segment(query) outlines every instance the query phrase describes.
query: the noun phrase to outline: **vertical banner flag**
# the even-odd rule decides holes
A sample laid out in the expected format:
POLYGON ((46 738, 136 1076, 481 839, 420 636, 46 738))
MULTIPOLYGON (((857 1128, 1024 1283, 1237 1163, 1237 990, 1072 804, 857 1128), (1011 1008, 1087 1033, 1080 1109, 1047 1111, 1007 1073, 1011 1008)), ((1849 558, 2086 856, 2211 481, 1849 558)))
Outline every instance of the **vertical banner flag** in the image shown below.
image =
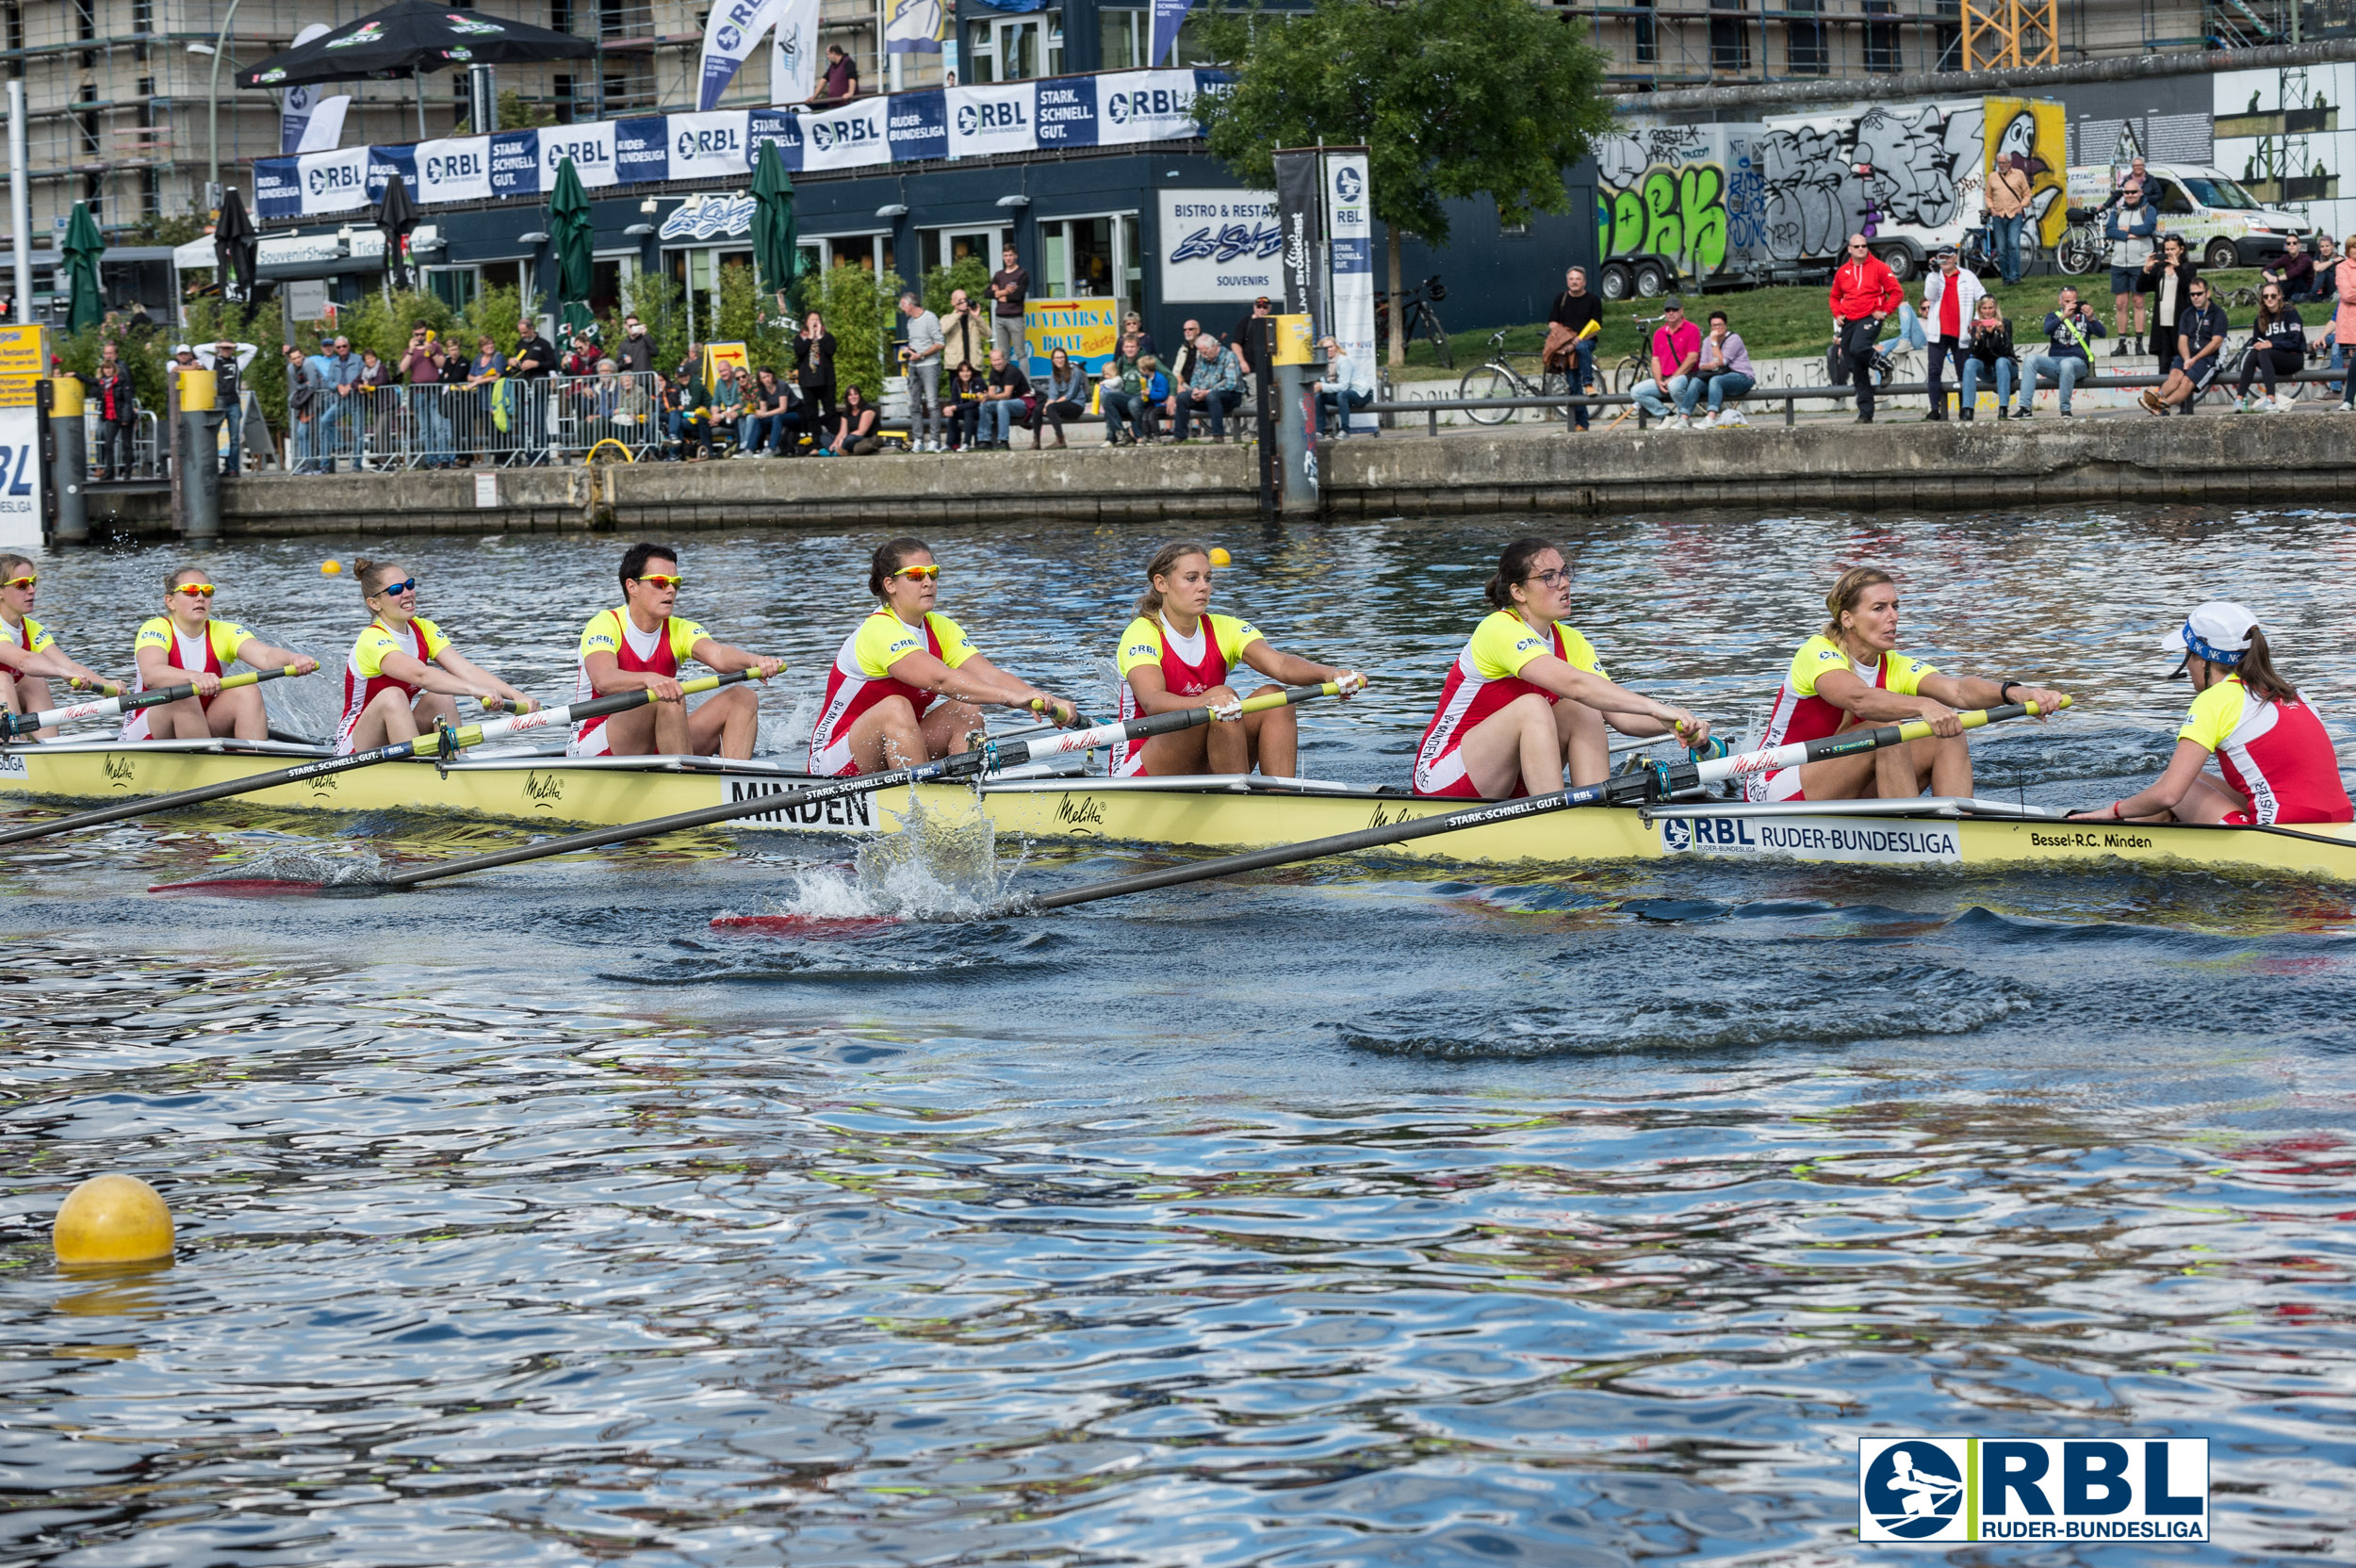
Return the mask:
POLYGON ((941 54, 945 8, 941 0, 889 0, 884 34, 887 54, 941 54))
POLYGON ((697 109, 707 111, 712 108, 760 39, 776 22, 780 0, 723 0, 710 10, 702 48, 697 109))
POLYGON ((338 148, 352 97, 348 95, 336 95, 317 102, 312 107, 296 149, 298 153, 330 152, 338 148))
MULTIPOLYGON (((275 93, 281 108, 281 154, 289 156, 304 152, 333 149, 333 141, 324 149, 304 144, 304 133, 312 115, 317 98, 316 88, 298 84, 275 93)), ((289 47, 299 48, 333 29, 325 23, 312 23, 299 30, 289 47)))
POLYGON ((1324 284, 1321 250, 1325 230, 1318 153, 1310 150, 1276 152, 1273 155, 1277 218, 1283 239, 1278 270, 1281 280, 1282 309, 1308 316, 1313 336, 1324 322, 1324 284))
MULTIPOLYGON (((1330 151, 1323 155, 1331 251, 1331 319, 1327 328, 1351 360, 1373 375, 1381 361, 1377 358, 1372 253, 1373 230, 1368 178, 1368 156, 1364 149, 1330 151)), ((1352 430, 1377 428, 1380 420, 1370 413, 1352 414, 1352 430)))
POLYGON ((1168 65, 1183 22, 1194 0, 1152 0, 1150 57, 1143 63, 1150 69, 1158 69, 1168 65))
POLYGON ((821 0, 777 0, 772 47, 770 101, 773 106, 806 103, 816 90, 818 64, 823 52, 820 45, 821 0))

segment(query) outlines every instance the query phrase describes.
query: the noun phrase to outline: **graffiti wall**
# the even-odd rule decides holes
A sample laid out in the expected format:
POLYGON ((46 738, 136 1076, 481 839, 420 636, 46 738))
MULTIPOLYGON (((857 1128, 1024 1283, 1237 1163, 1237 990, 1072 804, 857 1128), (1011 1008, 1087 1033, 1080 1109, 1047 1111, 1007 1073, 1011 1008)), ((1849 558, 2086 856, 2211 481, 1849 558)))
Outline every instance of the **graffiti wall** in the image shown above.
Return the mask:
POLYGON ((1996 158, 2019 155, 2030 176, 2039 236, 2050 245, 2063 229, 2066 120, 2059 103, 1990 98, 1779 118, 1759 124, 1633 127, 1606 136, 1597 145, 1599 250, 1606 260, 1645 253, 1671 258, 1688 280, 1831 262, 1853 231, 1873 237, 1904 236, 1924 248, 1955 240, 1981 217, 1986 178, 1996 158))

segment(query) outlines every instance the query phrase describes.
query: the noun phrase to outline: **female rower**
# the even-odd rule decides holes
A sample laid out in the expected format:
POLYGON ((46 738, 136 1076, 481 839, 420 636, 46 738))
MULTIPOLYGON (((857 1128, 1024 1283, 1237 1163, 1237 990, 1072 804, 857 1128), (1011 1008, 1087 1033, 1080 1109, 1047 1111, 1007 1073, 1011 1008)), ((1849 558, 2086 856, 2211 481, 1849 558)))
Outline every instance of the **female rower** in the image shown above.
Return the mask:
MULTIPOLYGON (((1364 676, 1276 651, 1249 622, 1206 612, 1214 578, 1207 546, 1189 542, 1165 546, 1147 565, 1148 590, 1136 602, 1137 617, 1123 632, 1118 653, 1121 719, 1238 702, 1230 673, 1244 664, 1284 685, 1336 681, 1345 698, 1364 688, 1364 676)), ((1290 706, 1244 715, 1239 724, 1218 723, 1127 743, 1112 759, 1113 776, 1249 773, 1255 765, 1264 776, 1293 777, 1297 768, 1298 721, 1290 706)), ((1253 695, 1281 688, 1264 685, 1253 695)))
POLYGON ((532 711, 540 705, 459 654, 434 623, 416 614, 417 581, 393 563, 361 559, 354 569, 364 601, 376 616, 358 637, 346 663, 342 716, 335 747, 339 756, 414 739, 425 728, 456 717, 456 696, 472 696, 487 710, 532 711))
MULTIPOLYGON (((18 714, 44 711, 51 706, 50 677, 90 684, 104 684, 104 678, 67 656, 47 627, 32 617, 39 577, 34 563, 20 555, 0 553, 0 707, 18 714)), ((39 740, 54 739, 57 732, 54 727, 35 732, 39 740)))
POLYGON ((1483 592, 1494 612, 1481 623, 1448 672, 1437 710, 1419 748, 1413 779, 1415 794, 1494 800, 1560 791, 1567 769, 1572 785, 1596 784, 1607 778, 1610 763, 1605 724, 1630 736, 1677 736, 1693 748, 1707 744, 1710 724, 1686 710, 1635 694, 1611 681, 1585 636, 1561 620, 1570 607, 1570 574, 1561 551, 1548 541, 1526 537, 1508 546, 1483 592))
POLYGON ((139 710, 125 718, 123 740, 235 738, 253 741, 268 739, 268 723, 260 687, 251 685, 224 692, 221 682, 230 664, 241 662, 256 668, 290 667, 300 676, 320 668, 316 659, 265 644, 241 625, 209 618, 216 585, 201 568, 180 568, 168 576, 164 613, 144 622, 134 641, 140 692, 192 683, 197 695, 139 710))
POLYGON ((1074 706, 998 669, 974 647, 959 625, 934 610, 941 569, 924 542, 902 536, 886 542, 873 555, 868 588, 881 603, 843 645, 826 678, 823 709, 810 742, 810 771, 816 776, 845 776, 912 765, 967 750, 967 734, 983 727, 978 705, 1023 707, 1036 703, 1058 724, 1070 725, 1079 718, 1074 706))
POLYGON ((2154 784, 2102 809, 2073 814, 2076 819, 2249 825, 2349 822, 2355 819, 2331 742, 2314 710, 2272 665, 2270 649, 2253 613, 2236 603, 2214 602, 2201 605, 2161 641, 2171 661, 2168 675, 2188 674, 2195 695, 2168 767, 2154 784), (2202 771, 2212 755, 2221 770, 2221 779, 2202 771))
POLYGON ((1797 650, 1774 706, 1760 749, 1820 738, 1858 727, 1922 719, 1933 724, 1933 737, 1851 756, 1781 769, 1745 779, 1746 798, 1755 801, 1910 798, 1929 790, 1939 796, 1970 796, 1972 787, 1970 750, 1956 710, 2021 701, 2037 703, 2040 722, 2060 709, 2062 694, 2022 682, 1942 675, 1932 665, 1897 652, 1899 595, 1891 577, 1877 568, 1859 566, 1843 573, 1824 598, 1831 618, 1797 650))

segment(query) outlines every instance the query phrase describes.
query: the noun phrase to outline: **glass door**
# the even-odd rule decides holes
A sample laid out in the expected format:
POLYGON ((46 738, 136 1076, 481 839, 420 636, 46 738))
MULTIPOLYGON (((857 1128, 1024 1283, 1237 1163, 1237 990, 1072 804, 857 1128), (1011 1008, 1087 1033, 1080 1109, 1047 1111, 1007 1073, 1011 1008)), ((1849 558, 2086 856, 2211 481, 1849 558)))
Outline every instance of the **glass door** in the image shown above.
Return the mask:
POLYGON ((1115 214, 1097 217, 1045 220, 1040 223, 1040 270, 1047 295, 1056 298, 1115 298, 1125 308, 1139 296, 1142 273, 1139 233, 1135 214, 1115 214))

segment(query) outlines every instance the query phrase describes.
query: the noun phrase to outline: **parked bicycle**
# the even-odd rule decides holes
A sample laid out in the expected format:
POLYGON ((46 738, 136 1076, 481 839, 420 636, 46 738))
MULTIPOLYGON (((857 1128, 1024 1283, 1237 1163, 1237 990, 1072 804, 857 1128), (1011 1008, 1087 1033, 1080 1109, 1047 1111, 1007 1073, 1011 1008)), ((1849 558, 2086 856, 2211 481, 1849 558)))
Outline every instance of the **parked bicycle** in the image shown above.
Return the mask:
POLYGON ((1597 391, 1603 393, 1629 392, 1640 383, 1654 374, 1649 356, 1653 332, 1665 318, 1665 314, 1649 318, 1634 315, 1630 319, 1638 330, 1638 346, 1607 368, 1599 361, 1596 368, 1597 391))
MULTIPOLYGON (((1404 295, 1405 340, 1411 343, 1419 339, 1430 342, 1440 366, 1453 369, 1453 356, 1447 334, 1433 307, 1448 295, 1442 277, 1434 274, 1404 295)), ((1391 297, 1386 293, 1377 296, 1377 343, 1389 342, 1391 297)))
MULTIPOLYGON (((1464 399, 1535 398, 1568 394, 1570 389, 1567 372, 1543 368, 1540 352, 1508 352, 1503 346, 1507 334, 1500 330, 1490 337, 1491 358, 1483 365, 1466 372, 1460 383, 1459 395, 1464 399)), ((1479 424, 1499 424, 1512 419, 1517 409, 1467 409, 1467 417, 1479 424)), ((1552 419, 1568 417, 1568 404, 1543 411, 1552 419)))
POLYGON ((2107 253, 2107 241, 2103 234, 2102 210, 2072 206, 2066 210, 2068 225, 2056 249, 2056 264, 2064 273, 2074 276, 2089 273, 2102 263, 2107 253))
MULTIPOLYGON (((2004 259, 2001 247, 1994 239, 1992 223, 1985 223, 1966 230, 1958 246, 1958 262, 1962 270, 1984 275, 2004 273, 2004 259)), ((2026 240, 2020 265, 2025 268, 2035 261, 2037 249, 2035 229, 2024 227, 2022 238, 2026 240)))

